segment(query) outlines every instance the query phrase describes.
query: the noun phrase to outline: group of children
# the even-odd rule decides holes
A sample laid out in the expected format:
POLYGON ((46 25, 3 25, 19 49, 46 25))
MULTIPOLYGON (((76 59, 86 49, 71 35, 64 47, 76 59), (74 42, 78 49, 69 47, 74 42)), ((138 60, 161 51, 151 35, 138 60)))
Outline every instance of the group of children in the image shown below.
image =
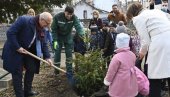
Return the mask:
MULTIPOLYGON (((111 62, 109 59, 108 65, 109 67, 105 78, 104 79, 104 85, 109 86, 108 93, 110 97, 141 97, 145 96, 149 94, 149 82, 147 78, 143 72, 135 66, 136 60, 136 55, 135 53, 130 50, 132 50, 130 46, 130 41, 134 43, 134 39, 139 37, 134 36, 132 37, 126 33, 126 27, 121 27, 124 26, 122 21, 121 21, 117 24, 119 25, 111 24, 103 23, 103 29, 99 30, 93 26, 93 28, 91 28, 90 43, 90 50, 101 49, 103 52, 103 57, 107 57, 112 55, 114 52, 115 54, 111 60, 111 62), (133 38, 133 40, 130 39, 133 38)), ((81 38, 76 35, 75 36, 75 40, 74 51, 80 53, 84 55, 86 51, 87 50, 86 45, 81 38)), ((135 39, 138 40, 140 39, 135 39)))
POLYGON ((149 93, 149 81, 145 74, 139 69, 142 69, 135 66, 137 58, 140 45, 139 39, 140 40, 138 35, 132 35, 132 33, 129 33, 128 28, 125 26, 123 21, 119 21, 118 24, 113 23, 103 22, 101 28, 101 20, 100 18, 96 19, 95 18, 90 21, 89 28, 91 32, 89 36, 90 40, 90 44, 89 48, 83 49, 82 48, 86 47, 86 44, 84 44, 82 39, 79 45, 76 41, 75 44, 75 51, 84 54, 85 54, 85 50, 94 50, 99 49, 104 52, 103 53, 103 58, 107 58, 115 54, 110 61, 110 59, 107 60, 108 68, 108 70, 104 79, 104 85, 109 86, 108 90, 108 93, 109 97, 143 97, 148 95, 149 93), (84 49, 83 53, 82 52, 84 49))

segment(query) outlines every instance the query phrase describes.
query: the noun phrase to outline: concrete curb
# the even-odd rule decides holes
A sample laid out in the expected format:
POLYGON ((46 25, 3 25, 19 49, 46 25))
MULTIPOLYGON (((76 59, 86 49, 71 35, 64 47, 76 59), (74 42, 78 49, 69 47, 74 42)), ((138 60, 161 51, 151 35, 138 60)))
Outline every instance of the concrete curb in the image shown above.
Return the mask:
POLYGON ((0 79, 0 89, 6 88, 5 89, 10 87, 12 84, 12 78, 11 74, 8 74, 6 73, 8 73, 8 72, 1 68, 0 69, 0 76, 4 76, 3 75, 7 74, 6 77, 5 75, 4 77, 0 79))
POLYGON ((9 88, 12 84, 12 78, 11 74, 8 74, 8 75, 1 79, 0 80, 0 88, 9 88))

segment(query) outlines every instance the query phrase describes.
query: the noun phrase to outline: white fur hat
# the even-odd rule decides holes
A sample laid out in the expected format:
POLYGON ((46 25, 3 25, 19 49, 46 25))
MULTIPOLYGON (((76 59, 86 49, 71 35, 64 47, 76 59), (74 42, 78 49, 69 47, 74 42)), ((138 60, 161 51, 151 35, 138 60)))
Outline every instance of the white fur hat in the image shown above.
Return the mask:
POLYGON ((130 36, 128 34, 124 33, 121 33, 117 35, 116 40, 116 47, 119 48, 129 47, 130 36))

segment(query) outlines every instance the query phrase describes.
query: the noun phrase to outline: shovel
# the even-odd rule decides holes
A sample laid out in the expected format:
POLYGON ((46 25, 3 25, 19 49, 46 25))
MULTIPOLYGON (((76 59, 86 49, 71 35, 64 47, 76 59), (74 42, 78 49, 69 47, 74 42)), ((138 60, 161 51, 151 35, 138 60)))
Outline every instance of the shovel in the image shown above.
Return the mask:
MULTIPOLYGON (((34 58, 39 60, 47 64, 49 64, 47 61, 37 56, 26 50, 26 53, 31 56, 34 57, 34 58)), ((56 69, 62 72, 66 73, 66 71, 58 67, 53 64, 51 66, 56 69)))
MULTIPOLYGON (((53 64, 51 66, 60 71, 66 74, 67 77, 70 85, 73 87, 75 84, 75 79, 73 78, 73 74, 72 73, 68 73, 64 70, 58 67, 53 64)), ((26 53, 31 56, 47 64, 49 64, 47 61, 37 56, 26 50, 26 53)))

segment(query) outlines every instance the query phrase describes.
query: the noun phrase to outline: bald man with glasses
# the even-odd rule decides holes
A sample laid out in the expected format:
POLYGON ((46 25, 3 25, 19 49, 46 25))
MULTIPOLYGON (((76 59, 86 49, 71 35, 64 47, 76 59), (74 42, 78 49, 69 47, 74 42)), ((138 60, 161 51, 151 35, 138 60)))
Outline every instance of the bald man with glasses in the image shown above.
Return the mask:
POLYGON ((7 40, 5 43, 3 50, 2 56, 3 62, 3 68, 12 74, 13 87, 14 87, 16 97, 26 97, 38 95, 38 92, 33 91, 32 88, 32 84, 34 76, 35 73, 39 74, 40 61, 28 55, 27 54, 26 50, 38 56, 38 57, 42 57, 51 64, 52 64, 51 58, 50 57, 50 53, 49 53, 47 44, 44 38, 45 33, 44 35, 43 29, 46 27, 49 27, 52 22, 52 16, 51 14, 47 12, 44 12, 34 17, 26 16, 20 16, 12 25, 8 30, 7 33, 7 40), (22 71, 23 63, 26 70, 24 78, 24 90, 22 87, 22 71))

